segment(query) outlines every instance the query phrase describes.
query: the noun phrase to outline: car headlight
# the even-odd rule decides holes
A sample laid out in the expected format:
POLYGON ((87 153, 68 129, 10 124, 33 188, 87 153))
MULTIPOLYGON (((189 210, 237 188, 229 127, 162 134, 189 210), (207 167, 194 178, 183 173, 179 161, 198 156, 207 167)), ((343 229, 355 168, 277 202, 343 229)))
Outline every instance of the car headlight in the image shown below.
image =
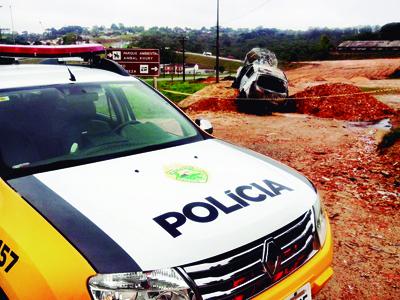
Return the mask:
POLYGON ((181 276, 173 269, 167 269, 148 272, 121 273, 115 274, 98 274, 90 278, 88 283, 93 299, 98 300, 190 300, 194 299, 193 293, 181 276))
POLYGON ((321 201, 321 200, 319 193, 316 201, 313 206, 314 213, 315 217, 315 223, 320 245, 323 246, 326 236, 326 232, 327 228, 326 219, 321 201))

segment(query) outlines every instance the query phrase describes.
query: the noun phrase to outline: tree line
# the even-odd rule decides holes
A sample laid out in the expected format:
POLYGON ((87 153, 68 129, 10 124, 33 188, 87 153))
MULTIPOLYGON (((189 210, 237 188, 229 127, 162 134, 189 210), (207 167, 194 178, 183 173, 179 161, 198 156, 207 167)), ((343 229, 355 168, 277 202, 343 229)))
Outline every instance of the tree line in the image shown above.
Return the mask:
MULTIPOLYGON (((305 31, 287 30, 259 27, 252 29, 243 29, 221 28, 220 34, 221 56, 243 59, 247 51, 255 47, 267 48, 276 53, 279 60, 288 61, 313 60, 327 59, 331 50, 344 40, 400 40, 400 23, 390 23, 381 27, 375 26, 369 26, 339 29, 321 28, 312 28, 305 31)), ((77 26, 68 26, 58 29, 50 28, 41 34, 35 34, 24 32, 16 34, 0 35, 0 43, 13 43, 15 39, 18 44, 35 43, 40 43, 44 40, 60 39, 60 43, 69 44, 79 41, 110 39, 123 39, 129 41, 129 46, 145 48, 160 48, 163 63, 174 60, 176 51, 182 50, 182 46, 180 41, 183 37, 187 38, 185 45, 187 51, 202 53, 207 52, 215 53, 215 45, 216 27, 196 29, 184 28, 154 27, 146 29, 142 26, 127 26, 120 23, 113 24, 109 27, 101 26, 95 26, 88 28, 77 26)))

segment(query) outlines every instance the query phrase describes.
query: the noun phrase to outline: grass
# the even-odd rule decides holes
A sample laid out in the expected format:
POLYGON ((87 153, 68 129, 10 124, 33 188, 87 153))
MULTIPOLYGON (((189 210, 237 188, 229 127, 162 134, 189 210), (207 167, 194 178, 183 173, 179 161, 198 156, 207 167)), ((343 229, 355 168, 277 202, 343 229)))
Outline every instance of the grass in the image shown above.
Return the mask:
POLYGON ((363 92, 370 93, 376 95, 383 95, 388 94, 386 95, 395 94, 400 90, 397 89, 391 88, 371 87, 360 87, 361 91, 363 92), (383 90, 385 91, 382 91, 383 90))
POLYGON ((21 64, 37 64, 44 60, 41 58, 22 58, 24 59, 20 59, 19 62, 21 64))
POLYGON ((169 99, 175 102, 179 102, 187 97, 187 95, 180 95, 172 93, 165 91, 166 90, 174 91, 188 94, 192 94, 202 89, 206 86, 206 84, 194 82, 190 82, 186 81, 187 82, 178 81, 174 82, 166 81, 162 81, 158 82, 158 90, 163 94, 169 99))
MULTIPOLYGON (((215 58, 190 54, 185 54, 186 58, 186 63, 189 64, 198 64, 200 68, 205 69, 214 69, 215 67, 215 58)), ((242 65, 242 63, 228 60, 220 59, 220 65, 224 67, 224 70, 229 72, 230 73, 236 73, 237 69, 242 65)))

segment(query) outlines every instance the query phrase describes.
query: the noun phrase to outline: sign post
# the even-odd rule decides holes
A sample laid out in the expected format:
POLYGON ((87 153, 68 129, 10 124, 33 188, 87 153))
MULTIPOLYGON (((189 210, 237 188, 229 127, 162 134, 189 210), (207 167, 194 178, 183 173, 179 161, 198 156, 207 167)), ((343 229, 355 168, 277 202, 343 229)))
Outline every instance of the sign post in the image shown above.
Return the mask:
POLYGON ((145 77, 154 77, 154 87, 157 88, 157 79, 160 75, 160 53, 159 49, 140 49, 114 48, 110 48, 106 50, 106 54, 107 58, 112 60, 118 63, 127 70, 129 74, 136 76, 145 77))

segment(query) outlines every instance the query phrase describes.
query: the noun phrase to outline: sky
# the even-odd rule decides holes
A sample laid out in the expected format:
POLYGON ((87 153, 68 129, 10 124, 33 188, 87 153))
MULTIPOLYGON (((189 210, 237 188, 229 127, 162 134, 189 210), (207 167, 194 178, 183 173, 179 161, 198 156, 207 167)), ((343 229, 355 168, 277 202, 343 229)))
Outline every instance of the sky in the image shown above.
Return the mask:
MULTIPOLYGON (((107 1, 97 0, 70 0, 66 1, 50 0, 0 0, 0 28, 12 28, 11 15, 13 16, 13 25, 15 31, 43 32, 45 28, 53 27, 58 28, 68 25, 77 25, 88 27, 95 25, 102 25, 109 26, 113 23, 122 23, 126 26, 144 26, 148 28, 154 26, 182 27, 197 28, 214 26, 216 22, 216 6, 217 0, 112 0, 107 1)), ((320 27, 339 28, 366 25, 383 25, 387 23, 400 21, 400 0, 267 0, 220 0, 220 23, 222 27, 243 28, 254 28, 260 26, 271 28, 305 30, 311 27, 320 27)))

